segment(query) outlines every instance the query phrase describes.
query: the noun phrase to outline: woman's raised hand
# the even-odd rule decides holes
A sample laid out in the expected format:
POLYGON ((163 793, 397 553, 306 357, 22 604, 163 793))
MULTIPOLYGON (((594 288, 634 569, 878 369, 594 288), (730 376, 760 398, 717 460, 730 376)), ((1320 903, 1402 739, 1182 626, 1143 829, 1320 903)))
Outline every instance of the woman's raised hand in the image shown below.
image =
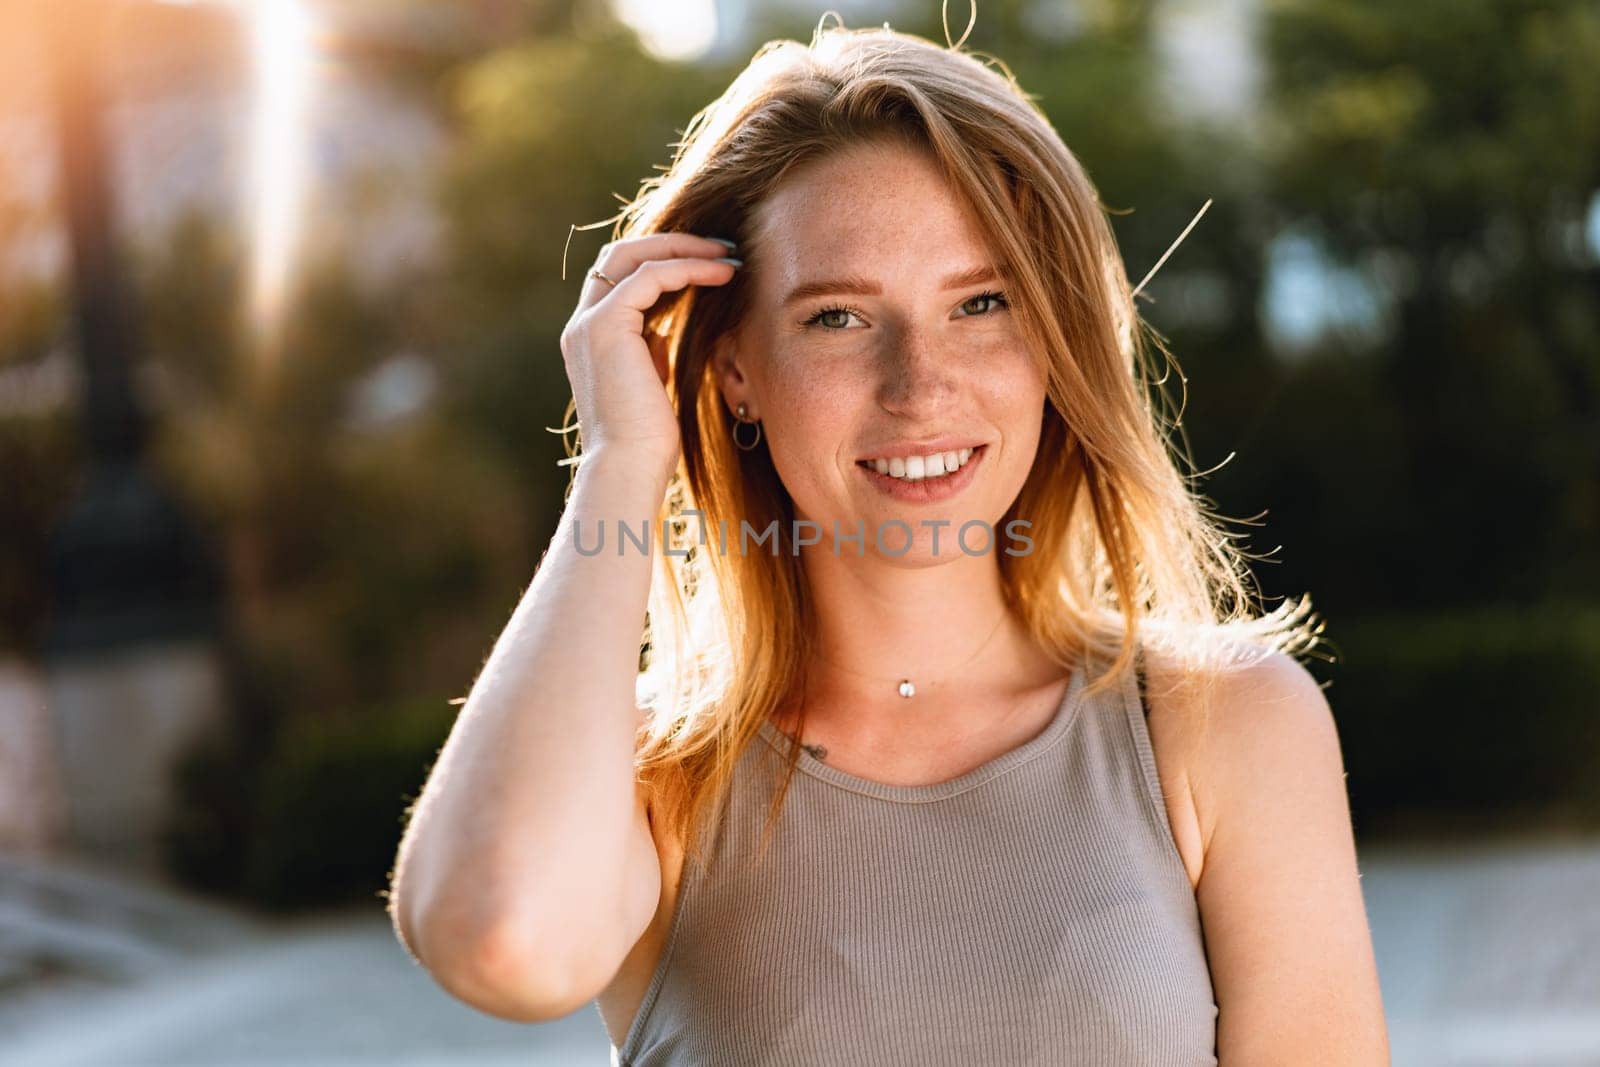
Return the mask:
POLYGON ((576 309, 563 330, 560 339, 565 369, 574 394, 584 456, 613 455, 669 474, 677 462, 681 446, 676 416, 665 388, 668 370, 664 357, 643 336, 644 314, 663 294, 692 285, 721 285, 732 279, 740 261, 727 258, 731 243, 684 233, 665 232, 621 240, 603 246, 593 266, 616 284, 587 273, 576 309))

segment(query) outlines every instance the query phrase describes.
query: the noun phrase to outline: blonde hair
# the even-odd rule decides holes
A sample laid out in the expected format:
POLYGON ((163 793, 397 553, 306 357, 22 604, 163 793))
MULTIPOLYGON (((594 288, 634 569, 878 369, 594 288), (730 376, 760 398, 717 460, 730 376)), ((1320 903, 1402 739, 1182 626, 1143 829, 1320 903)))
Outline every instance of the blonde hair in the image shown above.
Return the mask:
MULTIPOLYGON (((636 762, 654 823, 694 848, 701 819, 719 806, 741 752, 798 682, 814 629, 797 554, 718 551, 719 528, 789 529, 794 510, 763 442, 747 453, 732 445, 732 418, 715 383, 712 347, 743 319, 761 249, 749 246, 756 209, 796 167, 834 152, 885 138, 929 152, 964 205, 983 223, 995 255, 1011 269, 1007 298, 1021 336, 1044 372, 1049 400, 1034 467, 1002 524, 1025 515, 1035 547, 1025 555, 997 554, 1005 596, 1044 650, 1064 665, 1095 660, 1110 664, 1090 690, 1119 683, 1137 651, 1189 678, 1275 649, 1293 654, 1314 647, 1320 629, 1306 597, 1258 617, 1247 558, 1179 471, 1167 432, 1176 427, 1155 406, 1152 350, 1172 361, 1161 338, 1141 321, 1105 209, 1082 166, 1004 64, 885 27, 854 30, 819 26, 809 46, 790 40, 768 41, 720 97, 693 117, 667 171, 648 179, 616 220, 615 238, 673 231, 738 238, 746 265, 729 284, 671 293, 646 314, 645 329, 666 352, 684 452, 656 521, 672 527, 676 556, 657 547, 637 692, 642 714, 636 762)), ((775 818, 799 752, 792 745, 786 774, 772 801, 775 818)))

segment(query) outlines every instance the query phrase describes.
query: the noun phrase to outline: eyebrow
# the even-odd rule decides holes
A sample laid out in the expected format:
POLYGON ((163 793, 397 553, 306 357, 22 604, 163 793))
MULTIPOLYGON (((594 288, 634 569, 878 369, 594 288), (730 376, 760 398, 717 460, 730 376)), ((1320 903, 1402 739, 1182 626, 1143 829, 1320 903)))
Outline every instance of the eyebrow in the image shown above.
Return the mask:
MULTIPOLYGON (((793 288, 783 299, 782 306, 786 306, 819 296, 835 294, 881 295, 882 287, 877 283, 858 276, 853 275, 832 279, 822 279, 803 283, 793 288)), ((963 288, 1009 276, 1009 272, 1002 268, 997 272, 995 268, 984 266, 959 271, 944 278, 941 283, 941 291, 963 288)))

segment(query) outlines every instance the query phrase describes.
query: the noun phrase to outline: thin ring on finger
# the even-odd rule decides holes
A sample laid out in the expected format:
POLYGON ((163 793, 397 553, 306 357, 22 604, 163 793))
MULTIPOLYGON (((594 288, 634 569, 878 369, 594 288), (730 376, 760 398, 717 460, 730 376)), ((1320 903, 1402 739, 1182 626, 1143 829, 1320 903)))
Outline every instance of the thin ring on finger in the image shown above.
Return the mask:
POLYGON ((598 268, 594 268, 589 272, 589 276, 605 282, 610 286, 615 287, 617 282, 608 276, 598 268))

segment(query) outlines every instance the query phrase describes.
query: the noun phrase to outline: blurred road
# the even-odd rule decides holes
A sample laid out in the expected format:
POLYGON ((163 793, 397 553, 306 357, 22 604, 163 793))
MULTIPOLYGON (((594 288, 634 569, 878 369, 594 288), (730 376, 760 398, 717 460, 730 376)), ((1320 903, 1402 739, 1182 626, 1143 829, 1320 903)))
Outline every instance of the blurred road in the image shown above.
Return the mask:
POLYGON ((1572 1067, 1600 1066, 1600 839, 1488 844, 1478 846, 1362 848, 1361 855, 1364 893, 1374 937, 1395 1064, 1572 1067))
MULTIPOLYGON (((380 909, 266 924, 167 888, 130 882, 78 864, 0 855, 0 1033, 7 1034, 0 1060, 16 1067, 344 1065, 607 1065, 610 1047, 593 1004, 556 1023, 528 1027, 491 1018, 450 999, 403 953, 380 909)), ((1397 1065, 1598 1065, 1600 1054, 1600 840, 1464 846, 1362 848, 1362 871, 1397 1065)))
POLYGON ((607 1067, 610 1047, 593 1004, 556 1023, 534 1026, 510 1023, 475 1011, 442 992, 400 946, 381 907, 284 921, 262 921, 148 882, 134 883, 78 862, 0 856, 0 1035, 0 1063, 8 1067, 181 1067, 279 1067, 510 1065, 521 1067, 607 1067))

